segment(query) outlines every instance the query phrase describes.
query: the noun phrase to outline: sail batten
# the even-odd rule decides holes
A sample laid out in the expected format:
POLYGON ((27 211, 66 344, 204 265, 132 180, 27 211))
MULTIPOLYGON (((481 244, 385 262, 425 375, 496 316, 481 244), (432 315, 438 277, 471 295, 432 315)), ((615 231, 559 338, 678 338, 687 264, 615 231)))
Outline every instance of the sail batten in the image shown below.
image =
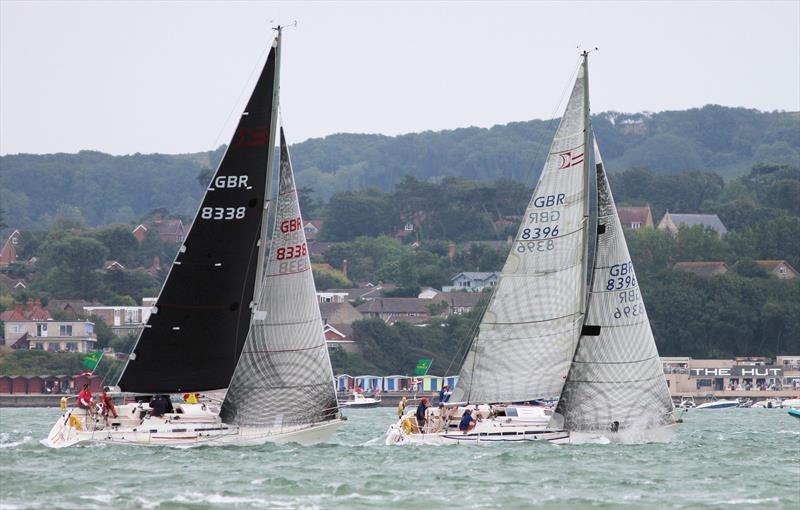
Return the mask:
POLYGON ((260 312, 252 321, 251 328, 221 410, 221 417, 225 423, 254 427, 273 426, 277 423, 298 425, 322 422, 336 418, 337 402, 333 384, 333 377, 316 294, 300 209, 287 145, 281 128, 280 135, 280 176, 275 211, 275 224, 267 258, 264 264, 263 285, 255 310, 260 312))
POLYGON ((586 324, 596 325, 599 330, 597 336, 582 336, 556 411, 566 429, 578 431, 599 431, 632 428, 647 428, 671 424, 673 407, 647 314, 599 151, 595 141, 595 153, 598 201, 598 224, 602 223, 606 229, 597 236, 592 281, 586 320, 586 324))

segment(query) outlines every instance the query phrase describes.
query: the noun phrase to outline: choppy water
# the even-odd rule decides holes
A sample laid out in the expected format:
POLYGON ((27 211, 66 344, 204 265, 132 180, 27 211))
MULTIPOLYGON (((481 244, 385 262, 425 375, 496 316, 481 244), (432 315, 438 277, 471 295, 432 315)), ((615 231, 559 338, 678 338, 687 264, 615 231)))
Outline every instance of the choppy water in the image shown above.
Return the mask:
POLYGON ((118 508, 326 508, 343 509, 378 508, 610 508, 800 508, 800 421, 777 409, 743 409, 690 412, 671 444, 631 445, 594 444, 562 446, 539 443, 481 446, 383 446, 382 434, 394 416, 393 408, 348 411, 349 420, 329 444, 311 447, 268 445, 256 448, 208 447, 184 449, 100 446, 52 450, 39 444, 59 413, 53 409, 0 409, 0 508, 59 508, 84 510, 118 508))

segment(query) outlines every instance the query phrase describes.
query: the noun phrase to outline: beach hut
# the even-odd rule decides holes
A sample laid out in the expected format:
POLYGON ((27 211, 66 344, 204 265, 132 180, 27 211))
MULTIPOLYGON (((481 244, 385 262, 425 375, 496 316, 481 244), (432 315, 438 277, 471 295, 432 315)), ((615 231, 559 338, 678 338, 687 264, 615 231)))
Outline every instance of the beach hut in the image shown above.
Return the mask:
POLYGON ((458 377, 457 375, 455 376, 445 376, 443 381, 443 385, 444 384, 448 385, 451 391, 454 390, 458 381, 458 377))
POLYGON ((411 378, 407 376, 401 375, 391 375, 384 378, 384 383, 383 390, 387 392, 406 392, 410 391, 411 387, 411 378))
POLYGON ((346 393, 352 391, 354 384, 354 379, 351 375, 343 374, 338 376, 337 377, 337 391, 341 393, 346 393))
POLYGON ((370 375, 363 375, 355 377, 355 386, 361 388, 364 392, 371 393, 377 389, 381 389, 383 385, 383 378, 378 376, 370 375))
POLYGON ((12 391, 12 384, 10 376, 0 375, 0 394, 10 394, 12 391))
POLYGON ((429 375, 421 376, 422 384, 422 391, 427 392, 435 391, 437 392, 441 389, 442 385, 442 377, 429 375))
POLYGON ((45 384, 44 383, 44 376, 31 376, 27 378, 27 394, 39 394, 44 393, 45 384))
POLYGON ((11 379, 11 393, 16 394, 27 394, 27 378, 23 376, 12 376, 11 379))

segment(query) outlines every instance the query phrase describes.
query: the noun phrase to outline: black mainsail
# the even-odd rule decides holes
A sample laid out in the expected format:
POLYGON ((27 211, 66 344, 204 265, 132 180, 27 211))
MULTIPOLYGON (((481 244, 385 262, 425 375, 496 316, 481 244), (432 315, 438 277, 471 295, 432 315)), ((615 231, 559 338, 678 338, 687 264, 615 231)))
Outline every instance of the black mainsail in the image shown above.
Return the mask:
POLYGON ((276 39, 228 148, 207 190, 184 243, 181 247, 159 296, 155 309, 139 338, 119 383, 122 391, 142 393, 176 393, 224 388, 228 386, 249 330, 255 284, 260 275, 258 268, 259 243, 271 170, 277 93, 276 64, 279 39, 276 39))

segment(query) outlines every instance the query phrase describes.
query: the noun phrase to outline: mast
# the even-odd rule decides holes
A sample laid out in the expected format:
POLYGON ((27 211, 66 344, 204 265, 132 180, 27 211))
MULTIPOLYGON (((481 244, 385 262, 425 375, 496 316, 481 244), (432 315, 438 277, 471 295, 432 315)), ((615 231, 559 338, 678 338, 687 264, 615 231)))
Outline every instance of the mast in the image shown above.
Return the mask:
POLYGON ((272 198, 272 188, 277 122, 279 108, 280 76, 282 25, 275 28, 277 35, 273 43, 275 50, 275 64, 269 136, 265 188, 265 198, 261 223, 261 228, 258 245, 258 252, 256 276, 256 291, 251 304, 252 313, 255 314, 255 305, 259 300, 264 287, 263 279, 266 248, 269 231, 269 224, 268 220, 272 198))
MULTIPOLYGON (((590 206, 588 198, 589 190, 589 173, 590 169, 589 146, 591 128, 589 96, 588 59, 589 52, 586 50, 582 52, 584 75, 583 79, 584 83, 584 105, 583 109, 584 117, 584 147, 585 155, 583 163, 583 187, 582 185, 584 200, 584 227, 588 229, 590 217, 589 208, 590 206)), ((581 326, 585 320, 588 301, 588 286, 587 277, 588 267, 592 267, 588 264, 588 234, 583 237, 583 280, 581 300, 582 305, 581 312, 581 326)))

